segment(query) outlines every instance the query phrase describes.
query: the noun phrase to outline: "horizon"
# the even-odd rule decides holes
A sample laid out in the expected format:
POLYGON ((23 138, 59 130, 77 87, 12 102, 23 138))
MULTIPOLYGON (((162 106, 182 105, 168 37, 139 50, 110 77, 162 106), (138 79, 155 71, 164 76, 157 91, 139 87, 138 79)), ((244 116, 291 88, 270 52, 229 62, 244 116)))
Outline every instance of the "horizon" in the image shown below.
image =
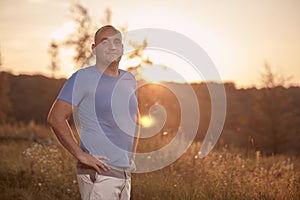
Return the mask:
MULTIPOLYGON (((149 84, 158 85, 163 83, 180 84, 187 84, 191 85, 202 84, 217 84, 230 85, 232 84, 236 90, 251 89, 255 88, 256 89, 261 89, 266 88, 265 86, 257 85, 254 84, 246 86, 241 86, 237 85, 237 83, 233 81, 228 81, 224 80, 220 81, 212 80, 208 81, 204 80, 194 81, 182 82, 178 82, 170 80, 156 81, 152 81, 148 80, 143 77, 138 79, 137 78, 137 82, 141 81, 145 81, 151 83, 149 84)), ((9 74, 13 76, 42 76, 49 79, 58 80, 67 80, 68 78, 69 77, 62 76, 58 76, 52 77, 51 74, 39 73, 40 72, 32 73, 25 73, 27 72, 21 73, 14 73, 16 72, 1 70, 0 68, 0 73, 4 72, 9 74)), ((287 89, 294 87, 296 87, 296 88, 300 87, 300 84, 294 83, 289 83, 291 84, 282 85, 278 85, 275 87, 283 87, 287 89)), ((72 75, 71 73, 70 76, 72 75)))

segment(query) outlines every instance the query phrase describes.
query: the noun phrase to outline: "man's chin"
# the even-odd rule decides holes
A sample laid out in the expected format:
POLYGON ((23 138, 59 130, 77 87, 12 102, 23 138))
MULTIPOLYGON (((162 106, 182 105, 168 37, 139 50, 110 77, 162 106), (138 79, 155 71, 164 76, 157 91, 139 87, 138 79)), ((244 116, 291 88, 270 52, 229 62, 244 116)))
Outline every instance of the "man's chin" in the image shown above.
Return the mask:
POLYGON ((113 61, 107 62, 106 67, 118 65, 120 61, 121 60, 111 60, 113 61))
POLYGON ((112 58, 109 60, 111 64, 115 64, 120 62, 121 58, 122 57, 116 57, 112 58))

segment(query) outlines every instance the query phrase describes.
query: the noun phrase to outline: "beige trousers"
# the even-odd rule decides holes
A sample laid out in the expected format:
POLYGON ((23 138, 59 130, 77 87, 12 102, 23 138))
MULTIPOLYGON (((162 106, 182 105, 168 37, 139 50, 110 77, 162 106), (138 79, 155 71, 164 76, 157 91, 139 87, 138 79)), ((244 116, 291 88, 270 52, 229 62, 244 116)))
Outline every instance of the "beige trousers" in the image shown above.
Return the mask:
POLYGON ((82 200, 129 200, 130 198, 131 183, 130 172, 125 171, 121 171, 112 169, 110 173, 99 174, 92 170, 92 171, 84 169, 77 168, 77 178, 80 192, 82 200))

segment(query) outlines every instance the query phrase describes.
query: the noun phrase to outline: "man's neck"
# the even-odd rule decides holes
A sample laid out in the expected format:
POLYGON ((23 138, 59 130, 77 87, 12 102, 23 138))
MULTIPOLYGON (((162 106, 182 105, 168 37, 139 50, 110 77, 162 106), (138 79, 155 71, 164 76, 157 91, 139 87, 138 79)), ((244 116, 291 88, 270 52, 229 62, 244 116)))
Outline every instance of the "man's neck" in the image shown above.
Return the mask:
POLYGON ((107 75, 111 76, 115 76, 115 77, 119 76, 119 67, 118 63, 113 63, 107 67, 103 67, 103 65, 100 65, 96 63, 96 68, 97 68, 107 75))

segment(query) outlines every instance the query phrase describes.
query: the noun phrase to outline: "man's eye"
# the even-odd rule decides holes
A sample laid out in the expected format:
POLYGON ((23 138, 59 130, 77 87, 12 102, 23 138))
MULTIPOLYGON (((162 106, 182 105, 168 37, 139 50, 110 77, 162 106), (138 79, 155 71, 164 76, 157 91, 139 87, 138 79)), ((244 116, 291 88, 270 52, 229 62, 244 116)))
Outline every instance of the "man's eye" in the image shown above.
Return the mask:
POLYGON ((101 42, 101 44, 106 46, 107 45, 110 43, 106 40, 105 40, 101 42))
POLYGON ((120 40, 116 40, 114 41, 115 45, 121 45, 121 41, 120 40))

